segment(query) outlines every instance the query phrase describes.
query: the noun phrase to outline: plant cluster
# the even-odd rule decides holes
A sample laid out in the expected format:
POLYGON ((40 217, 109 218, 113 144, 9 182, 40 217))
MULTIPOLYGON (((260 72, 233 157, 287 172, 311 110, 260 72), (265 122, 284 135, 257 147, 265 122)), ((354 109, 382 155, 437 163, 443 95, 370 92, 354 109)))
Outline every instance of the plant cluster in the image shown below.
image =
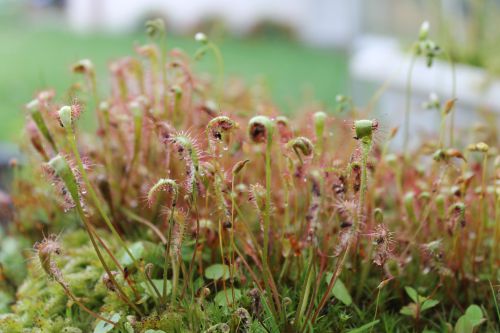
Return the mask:
POLYGON ((344 108, 360 117, 350 121, 310 107, 290 120, 256 90, 224 83, 222 57, 216 45, 201 33, 196 36, 201 45, 196 58, 213 52, 218 64, 219 77, 213 81, 192 71, 192 59, 177 48, 167 52, 162 21, 151 21, 146 27, 154 43, 136 47, 136 54, 112 62, 109 96, 101 97, 92 62, 83 59, 72 68, 85 79, 79 99, 67 104, 58 102, 53 91, 41 91, 27 107, 26 135, 29 139, 26 166, 12 165, 17 175, 14 187, 15 227, 28 238, 49 235, 35 244, 27 280, 19 287, 12 314, 0 316, 0 332, 196 332, 351 332, 385 331, 470 332, 477 327, 492 332, 499 329, 498 288, 500 254, 500 160, 495 141, 484 143, 471 131, 472 144, 461 142, 452 147, 429 138, 414 152, 388 153, 388 145, 398 130, 384 131, 382 124, 345 103, 344 108), (79 116, 84 109, 94 109, 98 128, 93 134, 79 130, 79 116))

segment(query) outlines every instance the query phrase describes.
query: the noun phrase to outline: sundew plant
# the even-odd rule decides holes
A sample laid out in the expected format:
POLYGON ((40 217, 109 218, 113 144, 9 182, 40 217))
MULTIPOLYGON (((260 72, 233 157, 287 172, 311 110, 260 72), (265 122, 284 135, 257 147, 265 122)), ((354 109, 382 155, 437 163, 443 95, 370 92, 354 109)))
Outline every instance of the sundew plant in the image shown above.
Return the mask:
MULTIPOLYGON (((454 98, 442 103, 433 97, 431 107, 441 112, 440 136, 423 141, 416 150, 393 153, 388 148, 398 129, 383 129, 385 124, 351 102, 342 104, 343 113, 327 113, 313 104, 297 110, 295 117, 287 118, 258 90, 224 81, 223 57, 216 44, 203 34, 195 35, 201 46, 193 57, 177 49, 168 50, 163 21, 156 20, 146 23, 151 43, 135 47, 135 54, 110 63, 110 88, 100 86, 91 60, 81 60, 72 67, 82 80, 65 97, 49 90, 39 92, 26 107, 26 161, 11 164, 16 177, 13 185, 14 219, 12 232, 36 243, 27 262, 28 274, 19 286, 9 265, 2 268, 0 284, 17 293, 6 314, 0 315, 0 332, 158 332, 499 332, 500 194, 500 165, 495 128, 482 140, 475 128, 466 128, 453 140, 445 140, 455 128, 446 124, 455 104, 454 98), (213 58, 217 71, 212 78, 193 72, 193 64, 200 56, 213 58), (82 111, 96 116, 97 131, 86 133, 80 128, 82 111)), ((428 26, 423 27, 413 57, 426 56, 430 64, 438 48, 427 40, 428 26)), ((404 128, 406 141, 413 138, 409 107, 404 128)))

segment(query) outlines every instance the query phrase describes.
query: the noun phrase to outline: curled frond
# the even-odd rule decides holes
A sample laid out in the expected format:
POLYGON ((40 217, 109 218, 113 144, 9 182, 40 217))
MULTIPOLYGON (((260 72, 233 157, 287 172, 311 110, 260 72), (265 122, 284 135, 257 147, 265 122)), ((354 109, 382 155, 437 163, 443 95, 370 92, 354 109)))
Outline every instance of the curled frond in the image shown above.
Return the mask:
POLYGON ((148 206, 151 207, 156 200, 157 193, 161 191, 167 192, 172 194, 172 207, 175 207, 178 199, 179 190, 176 181, 171 179, 162 178, 157 181, 148 191, 147 198, 148 206))
POLYGON ((448 216, 449 215, 447 226, 448 232, 451 236, 457 224, 461 226, 462 228, 465 227, 466 223, 465 211, 466 209, 465 204, 462 202, 458 202, 454 204, 449 208, 448 216))
POLYGON ((283 116, 278 116, 276 119, 276 123, 281 143, 286 143, 291 140, 293 136, 293 132, 291 126, 287 117, 283 116))
POLYGON ((299 159, 301 163, 303 163, 302 159, 301 154, 305 156, 311 156, 314 150, 314 146, 311 141, 307 138, 302 136, 300 136, 290 140, 285 146, 289 149, 293 149, 293 150, 299 159))
POLYGON ((245 333, 250 332, 252 321, 250 313, 245 308, 241 307, 234 312, 234 316, 237 318, 238 322, 238 328, 239 328, 238 332, 245 333))
POLYGON ((250 160, 246 159, 245 160, 239 161, 234 165, 232 169, 232 173, 233 175, 237 175, 245 166, 250 160))
POLYGON ((174 146, 176 151, 179 155, 179 157, 184 158, 189 157, 189 158, 198 160, 200 153, 196 140, 187 132, 176 132, 170 139, 170 143, 174 146))
POLYGON ((224 141, 224 138, 229 134, 231 130, 238 127, 238 124, 227 116, 219 116, 212 119, 207 125, 206 129, 208 137, 210 142, 217 141, 224 141))
POLYGON ((251 118, 248 125, 248 134, 250 139, 255 143, 262 143, 270 141, 272 138, 274 130, 274 124, 272 120, 266 116, 256 116, 251 118))
POLYGON ((199 170, 199 155, 200 157, 199 149, 195 140, 191 138, 188 133, 182 132, 171 137, 169 141, 173 146, 181 160, 183 160, 185 164, 185 168, 186 178, 184 186, 186 190, 186 192, 191 193, 193 192, 195 184, 196 176, 199 170))
POLYGON ((91 75, 91 76, 95 75, 95 71, 93 63, 88 59, 83 59, 75 63, 72 67, 72 72, 80 74, 91 75))
POLYGON ((382 209, 377 207, 378 208, 375 208, 373 213, 374 215, 374 220, 379 224, 383 223, 384 221, 384 214, 382 209))
POLYGON ((51 235, 43 239, 41 242, 35 243, 34 247, 42 268, 49 277, 62 284, 66 286, 68 285, 64 280, 61 270, 57 266, 53 257, 55 255, 60 255, 62 252, 62 248, 55 235, 51 235))
POLYGON ((165 32, 165 24, 163 20, 159 18, 157 18, 152 20, 148 20, 145 24, 146 29, 146 33, 152 38, 154 38, 158 36, 162 36, 165 32))

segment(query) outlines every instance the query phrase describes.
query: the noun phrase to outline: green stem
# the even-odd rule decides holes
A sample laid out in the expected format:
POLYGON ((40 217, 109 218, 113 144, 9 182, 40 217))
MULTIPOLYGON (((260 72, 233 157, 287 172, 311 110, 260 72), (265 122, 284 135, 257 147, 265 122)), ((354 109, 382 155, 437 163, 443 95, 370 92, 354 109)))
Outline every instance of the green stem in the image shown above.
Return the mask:
POLYGON ((268 295, 274 295, 275 302, 272 301, 272 297, 270 296, 271 301, 269 303, 274 304, 271 308, 276 321, 278 318, 278 313, 280 313, 280 303, 278 302, 279 298, 271 287, 273 277, 269 267, 268 259, 269 241, 271 206, 271 177, 272 173, 271 164, 272 136, 272 131, 267 131, 266 149, 265 158, 266 189, 265 215, 264 220, 264 236, 262 256, 262 260, 264 280, 265 288, 268 295))
POLYGON ((72 299, 75 304, 76 304, 83 310, 95 318, 108 323, 114 326, 116 325, 116 323, 110 320, 103 317, 97 313, 93 311, 87 307, 81 302, 77 299, 77 298, 66 285, 62 282, 58 281, 58 282, 64 290, 67 296, 72 299))
MULTIPOLYGON (((123 240, 113 225, 105 212, 97 195, 93 188, 83 164, 81 157, 76 144, 76 139, 73 130, 71 126, 65 127, 67 134, 67 138, 71 149, 77 161, 77 165, 88 192, 96 208, 115 238, 116 238, 121 247, 122 247, 132 260, 136 268, 140 271, 145 275, 145 273, 141 266, 139 265, 137 260, 123 240)), ((113 279, 112 277, 109 278, 113 279)))
POLYGON ((172 284, 172 304, 175 304, 179 277, 179 269, 180 271, 179 261, 178 257, 174 256, 172 256, 172 267, 173 271, 172 284))
MULTIPOLYGON (((231 285, 232 297, 233 301, 235 298, 235 294, 233 285, 234 279, 234 260, 235 262, 234 253, 235 243, 234 239, 235 217, 234 219, 235 207, 235 195, 234 186, 235 180, 235 176, 233 173, 232 177, 231 190, 231 217, 230 240, 230 256, 229 254, 230 262, 230 273, 231 285)), ((231 302, 234 303, 236 302, 231 302)))
POLYGON ((314 323, 325 303, 337 279, 341 272, 346 259, 349 253, 352 241, 356 236, 360 220, 363 213, 365 202, 365 197, 367 185, 367 162, 368 154, 371 148, 372 138, 366 137, 361 139, 362 155, 362 170, 358 208, 358 213, 355 217, 351 233, 345 251, 327 288, 312 318, 312 323, 314 323))
POLYGON ((493 286, 490 280, 488 280, 492 294, 492 298, 493 298, 496 311, 497 316, 499 321, 500 321, 500 311, 499 306, 497 300, 497 296, 494 291, 493 286))
POLYGON ((154 291, 158 298, 158 300, 161 300, 162 296, 160 293, 158 289, 151 279, 151 277, 147 274, 146 273, 146 278, 150 283, 153 287, 153 291, 154 291))
MULTIPOLYGON (((373 320, 374 321, 376 320, 378 312, 379 304, 380 295, 381 291, 381 288, 378 288, 378 290, 376 300, 376 306, 374 315, 373 320)), ((371 333, 373 329, 373 325, 370 330, 370 333, 371 333)))
MULTIPOLYGON (((366 143, 362 141, 362 154, 361 179, 359 199, 358 214, 358 219, 361 220, 364 212, 365 201, 367 186, 367 161, 368 155, 370 148, 371 143, 366 143)), ((356 299, 360 298, 369 270, 370 266, 367 262, 362 268, 360 282, 358 288, 357 287, 356 299)), ((372 247, 370 243, 368 254, 369 252, 368 261, 371 257, 372 251, 372 247)))
MULTIPOLYGON (((264 274, 268 274, 271 275, 269 271, 268 260, 269 237, 270 217, 271 195, 271 175, 272 171, 271 166, 271 152, 272 138, 269 137, 266 144, 265 163, 266 189, 265 215, 264 219, 263 252, 262 257, 264 274)), ((266 277, 265 282, 266 291, 270 294, 270 289, 269 282, 266 277)))
POLYGON ((128 297, 120 285, 119 285, 106 262, 105 261, 99 248, 94 237, 98 237, 93 227, 87 219, 79 202, 75 200, 76 208, 80 218, 86 227, 87 232, 98 258, 111 281, 116 288, 118 292, 122 295, 122 299, 138 313, 143 316, 142 312, 134 303, 130 301, 128 297))
MULTIPOLYGON (((313 280, 312 276, 313 268, 313 261, 314 257, 313 254, 313 249, 311 246, 309 254, 308 268, 306 273, 305 284, 305 288, 303 288, 300 297, 299 305, 297 308, 298 310, 296 314, 295 321, 297 329, 300 333, 304 329, 300 330, 301 326, 301 320, 307 307, 310 291, 311 284, 313 280)), ((307 320, 302 323, 305 327, 307 320)))
POLYGON ((98 197, 91 184, 86 171, 83 164, 80 154, 77 147, 74 133, 72 127, 67 127, 67 138, 70 145, 72 151, 77 161, 77 165, 80 173, 90 196, 99 213, 114 236, 118 241, 121 246, 125 250, 132 260, 136 263, 137 261, 109 219, 102 206, 98 197))
POLYGON ((369 152, 371 148, 371 138, 369 142, 364 142, 363 139, 361 143, 362 151, 361 179, 360 190, 358 208, 358 219, 362 217, 364 211, 365 201, 367 186, 367 161, 369 152))
POLYGON ((327 289, 323 295, 317 308, 311 320, 312 325, 314 323, 325 304, 341 272, 346 259, 350 251, 351 244, 354 237, 354 235, 350 235, 350 237, 343 255, 328 285, 327 289))
POLYGON ((49 143, 56 154, 58 153, 58 150, 55 142, 48 128, 40 111, 41 110, 35 110, 30 113, 32 114, 31 115, 32 119, 44 137, 49 143))
POLYGON ((167 238, 167 242, 165 247, 164 258, 163 284, 162 295, 163 293, 162 305, 166 305, 167 295, 167 281, 168 268, 170 257, 170 250, 172 238, 172 232, 175 224, 174 217, 174 208, 172 208, 170 212, 169 221, 169 229, 167 238))
MULTIPOLYGON (((189 266, 188 273, 185 283, 185 287, 182 293, 182 295, 184 295, 184 291, 188 288, 187 283, 187 281, 191 281, 193 273, 199 241, 200 225, 198 209, 197 204, 196 196, 192 195, 191 198, 191 208, 192 206, 195 212, 196 228, 195 244, 194 245, 193 254, 191 258, 189 266)), ((195 292, 193 284, 190 285, 191 289, 191 295, 194 300, 195 292)))
MULTIPOLYGON (((221 261, 221 262, 224 266, 224 258, 223 239, 223 233, 222 228, 223 230, 221 218, 219 218, 218 227, 219 250, 220 251, 221 261)), ((222 279, 222 283, 224 294, 226 298, 227 303, 229 304, 229 300, 227 295, 225 279, 222 279)))

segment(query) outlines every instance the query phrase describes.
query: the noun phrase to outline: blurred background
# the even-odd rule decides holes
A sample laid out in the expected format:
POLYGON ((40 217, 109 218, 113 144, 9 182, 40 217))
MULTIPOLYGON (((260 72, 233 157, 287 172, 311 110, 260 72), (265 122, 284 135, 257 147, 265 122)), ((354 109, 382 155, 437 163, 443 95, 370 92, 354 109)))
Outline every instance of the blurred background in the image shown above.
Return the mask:
MULTIPOLYGON (((69 69, 74 62, 83 58, 90 58, 97 67, 99 79, 105 82, 109 61, 133 52, 133 47, 147 41, 144 31, 144 21, 158 17, 164 18, 168 28, 168 46, 181 48, 192 55, 198 46, 193 38, 194 32, 203 31, 220 46, 224 57, 227 75, 240 77, 249 83, 263 82, 278 105, 289 115, 304 100, 315 100, 329 112, 337 110, 336 95, 349 96, 359 107, 369 104, 380 87, 384 86, 384 94, 375 104, 381 118, 391 126, 400 124, 403 111, 408 68, 408 49, 417 38, 420 25, 425 19, 431 22, 431 37, 446 50, 431 69, 417 61, 413 78, 413 106, 419 113, 414 119, 419 132, 431 134, 440 115, 422 110, 421 105, 433 91, 444 101, 455 94, 459 97, 458 107, 459 121, 466 124, 485 117, 481 110, 492 110, 496 122, 500 107, 500 85, 495 78, 500 71, 500 38, 498 21, 500 0, 349 0, 140 0, 0 0, 0 164, 4 165, 16 152, 16 143, 22 137, 25 105, 40 89, 53 88, 61 95, 75 80, 69 69), (448 61, 456 63, 454 76, 448 61)), ((195 65, 202 70, 213 70, 213 59, 207 58, 195 65)))

